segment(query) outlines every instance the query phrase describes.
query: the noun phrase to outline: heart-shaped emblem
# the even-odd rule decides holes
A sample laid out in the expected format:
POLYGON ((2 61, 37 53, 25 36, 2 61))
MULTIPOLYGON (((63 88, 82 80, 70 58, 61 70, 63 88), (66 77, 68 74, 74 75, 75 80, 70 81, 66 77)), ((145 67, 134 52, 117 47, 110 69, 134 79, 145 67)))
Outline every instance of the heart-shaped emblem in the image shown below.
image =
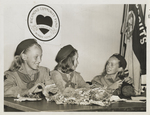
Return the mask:
MULTIPOLYGON (((45 16, 45 17, 42 15, 38 15, 36 19, 36 21, 37 25, 41 25, 39 24, 46 25, 52 27, 53 23, 52 18, 49 16, 45 16)), ((48 29, 44 28, 39 28, 42 33, 45 34, 49 31, 48 29)))

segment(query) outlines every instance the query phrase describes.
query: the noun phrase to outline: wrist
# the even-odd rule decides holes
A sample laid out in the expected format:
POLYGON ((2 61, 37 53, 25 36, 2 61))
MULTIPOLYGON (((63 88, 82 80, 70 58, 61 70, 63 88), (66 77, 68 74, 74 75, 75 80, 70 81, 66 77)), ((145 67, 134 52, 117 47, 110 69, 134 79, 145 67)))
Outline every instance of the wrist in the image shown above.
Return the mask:
POLYGON ((28 90, 22 90, 20 94, 21 96, 28 95, 29 94, 28 90))
POLYGON ((118 89, 116 88, 115 88, 113 84, 111 85, 110 85, 106 88, 109 89, 118 89))

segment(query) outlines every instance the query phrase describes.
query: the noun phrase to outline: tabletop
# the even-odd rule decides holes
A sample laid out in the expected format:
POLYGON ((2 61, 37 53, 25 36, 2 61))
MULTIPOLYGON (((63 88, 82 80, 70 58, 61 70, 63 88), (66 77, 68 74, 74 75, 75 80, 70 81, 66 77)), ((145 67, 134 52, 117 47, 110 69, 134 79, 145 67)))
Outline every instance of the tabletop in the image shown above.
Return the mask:
POLYGON ((33 111, 37 112, 42 111, 55 111, 53 112, 69 111, 73 112, 78 111, 146 111, 146 102, 117 102, 113 103, 110 105, 106 107, 104 107, 96 105, 68 105, 70 104, 62 105, 58 105, 54 102, 48 102, 44 99, 43 99, 39 101, 26 101, 22 102, 14 101, 15 98, 5 97, 4 100, 4 104, 5 106, 13 108, 18 110, 25 111, 33 111))

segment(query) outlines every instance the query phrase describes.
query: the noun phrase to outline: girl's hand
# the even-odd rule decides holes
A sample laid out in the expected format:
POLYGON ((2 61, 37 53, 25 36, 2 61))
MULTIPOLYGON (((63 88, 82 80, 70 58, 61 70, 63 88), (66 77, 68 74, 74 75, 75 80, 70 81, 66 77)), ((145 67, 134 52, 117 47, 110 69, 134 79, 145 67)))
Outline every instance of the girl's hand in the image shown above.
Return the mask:
POLYGON ((66 90, 63 91, 63 95, 66 97, 68 97, 72 96, 75 90, 75 89, 72 88, 72 87, 68 87, 64 89, 66 90))
POLYGON ((109 88, 114 89, 116 89, 120 87, 122 83, 122 80, 119 80, 117 81, 111 85, 110 84, 109 88))
POLYGON ((49 97, 49 95, 50 97, 49 92, 53 94, 55 94, 59 91, 55 84, 53 84, 49 85, 45 86, 45 87, 42 92, 45 97, 49 97))
POLYGON ((35 85, 30 89, 28 91, 29 94, 33 93, 37 93, 42 91, 45 86, 43 83, 39 83, 35 85))
POLYGON ((130 84, 134 83, 133 82, 133 79, 131 77, 127 77, 123 80, 126 82, 130 84))
POLYGON ((27 93, 29 93, 27 89, 25 90, 23 90, 20 94, 20 96, 24 96, 29 94, 27 93))

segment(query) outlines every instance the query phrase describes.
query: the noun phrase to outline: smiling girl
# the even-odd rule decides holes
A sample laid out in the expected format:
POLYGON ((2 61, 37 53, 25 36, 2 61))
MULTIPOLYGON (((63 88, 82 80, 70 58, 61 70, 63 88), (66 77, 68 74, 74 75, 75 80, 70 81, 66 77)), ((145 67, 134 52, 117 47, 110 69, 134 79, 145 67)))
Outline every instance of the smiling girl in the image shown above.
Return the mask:
POLYGON ((48 68, 40 66, 39 65, 41 61, 42 57, 42 49, 35 39, 27 39, 23 41, 17 46, 14 56, 14 59, 9 69, 10 70, 5 71, 4 74, 5 79, 4 82, 4 96, 7 97, 17 97, 18 93, 19 94, 22 96, 42 91, 42 87, 46 86, 44 85, 52 84, 53 82, 50 78, 50 71, 48 68), (41 88, 38 88, 38 86, 41 86, 41 88))
MULTIPOLYGON (((113 54, 107 61, 105 65, 105 66, 104 70, 102 74, 95 77, 94 78, 92 81, 92 85, 95 87, 105 87, 109 89, 115 90, 121 87, 122 83, 124 82, 128 84, 132 84, 133 81, 131 77, 127 76, 125 77, 127 78, 121 78, 119 77, 119 73, 125 74, 125 70, 127 63, 123 56, 122 56, 119 54, 113 54)), ((120 92, 117 93, 120 94, 120 92)), ((134 94, 134 91, 133 92, 134 94)))

